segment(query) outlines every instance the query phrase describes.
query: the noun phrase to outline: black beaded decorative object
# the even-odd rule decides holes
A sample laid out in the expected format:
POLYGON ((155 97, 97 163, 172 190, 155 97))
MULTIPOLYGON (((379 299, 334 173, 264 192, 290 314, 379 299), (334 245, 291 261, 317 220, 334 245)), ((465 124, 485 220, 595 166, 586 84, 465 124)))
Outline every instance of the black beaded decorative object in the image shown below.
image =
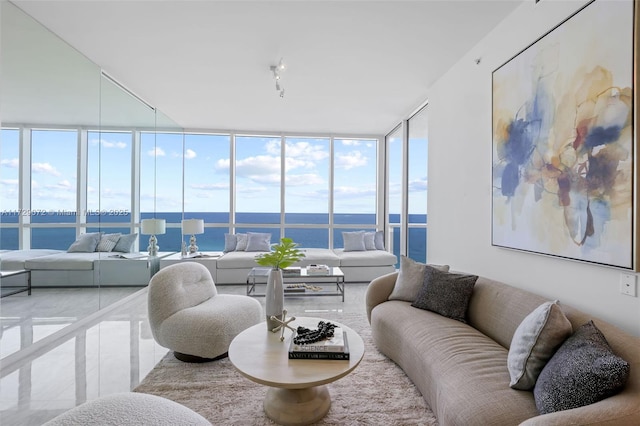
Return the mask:
POLYGON ((328 322, 320 321, 318 324, 318 328, 314 330, 306 328, 301 326, 297 327, 297 333, 293 340, 295 344, 303 345, 310 344, 333 337, 336 326, 335 324, 328 322))

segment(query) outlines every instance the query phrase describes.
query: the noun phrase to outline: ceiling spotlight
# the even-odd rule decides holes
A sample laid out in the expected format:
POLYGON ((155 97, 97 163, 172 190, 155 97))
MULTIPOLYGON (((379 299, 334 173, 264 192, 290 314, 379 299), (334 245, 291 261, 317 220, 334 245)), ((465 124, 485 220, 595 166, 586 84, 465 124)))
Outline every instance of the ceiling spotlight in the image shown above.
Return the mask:
POLYGON ((281 84, 281 71, 286 71, 286 65, 281 58, 277 65, 271 65, 269 69, 272 73, 276 84, 275 86, 277 91, 278 91, 281 98, 284 97, 284 88, 281 84))

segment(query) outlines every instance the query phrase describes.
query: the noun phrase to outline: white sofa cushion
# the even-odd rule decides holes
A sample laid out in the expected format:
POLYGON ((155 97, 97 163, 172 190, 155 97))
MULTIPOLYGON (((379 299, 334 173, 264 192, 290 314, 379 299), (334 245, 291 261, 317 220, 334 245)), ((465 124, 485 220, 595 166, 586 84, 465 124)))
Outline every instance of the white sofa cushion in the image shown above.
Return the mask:
POLYGON ((25 268, 33 270, 93 270, 94 260, 97 260, 106 256, 106 254, 98 252, 93 252, 91 253, 66 253, 54 254, 31 259, 25 262, 25 268))
POLYGON ((10 270, 25 269, 25 262, 28 260, 39 257, 55 254, 64 253, 62 250, 46 249, 30 249, 28 250, 23 250, 7 251, 0 253, 0 266, 2 270, 10 270))
POLYGON ((340 258, 340 266, 350 267, 355 266, 387 266, 394 265, 397 261, 396 256, 386 251, 380 250, 350 251, 345 252, 344 249, 333 249, 334 253, 340 258))

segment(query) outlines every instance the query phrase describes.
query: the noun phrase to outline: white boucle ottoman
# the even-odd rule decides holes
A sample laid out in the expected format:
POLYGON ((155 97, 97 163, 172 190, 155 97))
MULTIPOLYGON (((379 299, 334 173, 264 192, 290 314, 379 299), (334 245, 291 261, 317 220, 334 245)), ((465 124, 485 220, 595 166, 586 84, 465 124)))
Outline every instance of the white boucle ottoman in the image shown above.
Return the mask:
POLYGON ((113 426, 136 425, 145 426, 164 425, 180 426, 185 425, 206 425, 211 426, 210 422, 200 415, 188 408, 178 403, 158 396, 139 393, 130 392, 108 395, 82 404, 60 415, 42 426, 85 426, 90 425, 113 426))

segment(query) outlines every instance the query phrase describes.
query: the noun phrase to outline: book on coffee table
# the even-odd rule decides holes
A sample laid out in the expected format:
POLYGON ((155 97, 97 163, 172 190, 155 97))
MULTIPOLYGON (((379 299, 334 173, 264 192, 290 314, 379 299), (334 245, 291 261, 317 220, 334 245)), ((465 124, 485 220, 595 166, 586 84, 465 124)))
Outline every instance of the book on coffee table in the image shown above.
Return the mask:
POLYGON ((349 360, 349 350, 346 332, 340 328, 334 329, 334 335, 331 339, 327 339, 310 344, 302 345, 294 343, 295 334, 292 336, 288 354, 289 359, 316 359, 339 360, 349 360))

